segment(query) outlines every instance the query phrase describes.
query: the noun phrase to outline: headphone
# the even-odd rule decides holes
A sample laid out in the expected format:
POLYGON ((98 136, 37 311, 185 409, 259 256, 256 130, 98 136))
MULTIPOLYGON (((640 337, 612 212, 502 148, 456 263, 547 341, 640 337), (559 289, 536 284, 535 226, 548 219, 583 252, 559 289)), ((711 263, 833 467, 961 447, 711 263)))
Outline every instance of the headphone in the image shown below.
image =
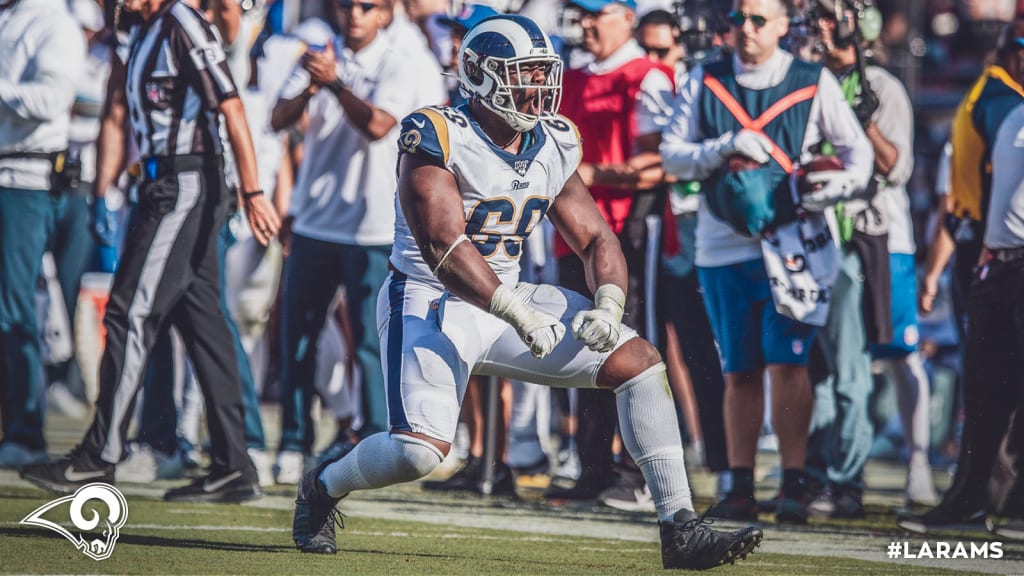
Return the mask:
POLYGON ((819 4, 826 4, 831 3, 831 12, 838 24, 836 31, 837 44, 849 45, 857 41, 858 34, 861 41, 870 42, 875 40, 881 35, 883 20, 881 12, 875 5, 874 0, 819 0, 819 4), (853 24, 847 14, 847 9, 852 10, 856 19, 856 28, 853 24))

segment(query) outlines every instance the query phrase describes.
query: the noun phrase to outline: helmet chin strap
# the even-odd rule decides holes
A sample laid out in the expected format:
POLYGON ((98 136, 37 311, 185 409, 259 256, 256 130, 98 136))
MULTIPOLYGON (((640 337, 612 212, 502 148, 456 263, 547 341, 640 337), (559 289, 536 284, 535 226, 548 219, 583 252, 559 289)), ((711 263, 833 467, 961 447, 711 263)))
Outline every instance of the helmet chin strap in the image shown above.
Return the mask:
MULTIPOLYGON (((511 101, 509 107, 504 108, 504 102, 497 102, 491 103, 481 98, 481 104, 499 116, 512 128, 519 133, 527 132, 533 129, 539 121, 539 116, 534 116, 532 120, 523 119, 524 116, 530 116, 519 112, 515 108, 515 102, 511 101)), ((499 94, 493 98, 499 98, 512 100, 510 96, 499 94)))

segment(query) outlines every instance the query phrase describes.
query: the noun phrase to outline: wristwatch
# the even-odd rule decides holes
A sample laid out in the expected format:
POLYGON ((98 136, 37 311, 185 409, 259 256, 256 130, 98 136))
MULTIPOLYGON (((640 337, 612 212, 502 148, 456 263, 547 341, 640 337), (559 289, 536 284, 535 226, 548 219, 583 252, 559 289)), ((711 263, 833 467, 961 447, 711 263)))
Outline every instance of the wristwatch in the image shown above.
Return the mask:
POLYGON ((332 92, 337 95, 346 87, 344 83, 340 78, 336 78, 334 81, 327 85, 327 88, 332 92))

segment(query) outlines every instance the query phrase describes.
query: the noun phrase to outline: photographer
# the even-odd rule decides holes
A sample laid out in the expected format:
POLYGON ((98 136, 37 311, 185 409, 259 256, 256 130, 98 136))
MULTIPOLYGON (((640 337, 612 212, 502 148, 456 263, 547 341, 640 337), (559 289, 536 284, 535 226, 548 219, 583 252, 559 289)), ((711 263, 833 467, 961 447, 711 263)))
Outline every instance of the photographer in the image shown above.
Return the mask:
POLYGON ((827 364, 815 387, 815 408, 808 450, 808 470, 828 489, 811 505, 811 511, 838 518, 862 518, 863 469, 871 448, 873 432, 868 415, 868 401, 872 387, 871 363, 873 350, 897 385, 897 397, 911 449, 911 465, 908 477, 908 500, 925 503, 936 498, 927 459, 928 431, 928 382, 916 351, 917 339, 913 232, 905 186, 913 170, 913 112, 907 92, 898 80, 879 66, 865 66, 860 44, 876 37, 877 10, 868 1, 819 2, 810 13, 811 28, 817 31, 817 47, 826 65, 839 79, 845 95, 871 142, 875 157, 873 194, 837 207, 844 253, 840 281, 836 284, 828 323, 817 342, 827 364))
POLYGON ((65 156, 56 154, 67 148, 71 111, 79 72, 84 68, 85 44, 82 32, 62 0, 12 0, 0 3, 0 115, 0 367, 0 418, 3 422, 3 440, 0 444, 0 468, 14 468, 46 459, 43 431, 42 374, 35 298, 36 282, 65 183, 59 182, 65 156))

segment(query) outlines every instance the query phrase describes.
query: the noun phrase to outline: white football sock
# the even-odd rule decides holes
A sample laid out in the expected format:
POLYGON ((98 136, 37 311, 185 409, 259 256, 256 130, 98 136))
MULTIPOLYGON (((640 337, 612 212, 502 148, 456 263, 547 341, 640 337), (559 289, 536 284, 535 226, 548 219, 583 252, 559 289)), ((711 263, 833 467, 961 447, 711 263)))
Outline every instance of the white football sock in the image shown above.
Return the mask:
POLYGON ((680 432, 674 400, 668 383, 665 364, 658 363, 615 389, 618 410, 619 426, 624 445, 641 470, 651 492, 660 521, 672 521, 675 513, 681 509, 693 510, 692 497, 684 464, 680 432))
POLYGON ((383 432, 372 435, 358 443, 352 451, 340 460, 329 465, 322 471, 320 478, 331 497, 340 498, 352 491, 377 488, 415 480, 427 475, 443 460, 443 455, 439 449, 426 441, 406 435, 383 432))
POLYGON ((902 358, 886 359, 883 364, 888 375, 892 380, 896 387, 898 405, 911 462, 923 461, 927 465, 930 429, 929 400, 930 396, 928 378, 923 366, 921 358, 916 351, 907 356, 902 358))

